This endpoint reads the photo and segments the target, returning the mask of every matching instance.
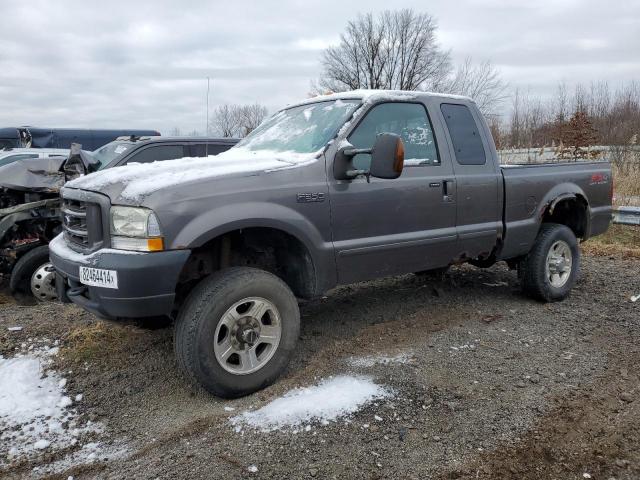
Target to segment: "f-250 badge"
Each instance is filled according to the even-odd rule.
[[[319,192],[314,193],[297,193],[297,203],[301,203],[324,202],[325,198],[325,193]]]

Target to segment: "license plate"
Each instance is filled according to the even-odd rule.
[[[79,274],[81,283],[85,285],[114,289],[118,289],[118,283],[117,272],[118,271],[86,267],[80,267]]]

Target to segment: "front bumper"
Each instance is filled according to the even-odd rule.
[[[106,319],[150,317],[171,314],[174,305],[175,291],[180,273],[190,254],[190,250],[175,250],[171,251],[137,254],[109,252],[93,254],[90,265],[58,256],[54,251],[50,252],[51,261],[57,272],[56,284],[58,296],[62,301],[70,301],[98,316]],[[88,266],[101,269],[114,270],[118,272],[118,289],[114,289],[82,285],[79,280],[79,266]]]

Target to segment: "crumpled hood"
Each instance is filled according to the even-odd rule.
[[[65,180],[64,173],[60,172],[60,168],[67,158],[61,157],[52,157],[50,158],[24,159],[13,162],[0,168],[0,186],[20,191],[45,192],[57,192],[64,184]]]
[[[188,157],[179,159],[141,164],[133,164],[100,171],[68,182],[67,187],[99,192],[108,195],[114,203],[137,205],[141,205],[145,197],[158,192],[170,196],[172,191],[185,189],[190,184],[206,182],[222,178],[257,175],[278,170],[296,168],[316,161],[317,154],[301,154],[293,152],[251,151],[241,147],[236,147],[215,156],[203,157]]]
[[[99,165],[89,152],[82,150],[80,144],[72,144],[69,157],[58,156],[54,157],[17,160],[7,165],[0,167],[0,186],[19,191],[40,192],[58,192],[68,180],[84,174],[88,171],[92,171]]]

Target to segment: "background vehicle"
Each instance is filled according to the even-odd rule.
[[[19,160],[0,169],[0,274],[10,274],[10,288],[15,294],[33,295],[40,300],[55,299],[54,273],[49,263],[48,242],[61,231],[59,200],[59,190],[66,180],[77,177],[95,169],[116,167],[132,163],[141,163],[192,156],[201,157],[218,153],[233,146],[238,141],[233,139],[166,137],[126,137],[110,143],[93,152],[78,151],[67,160],[68,152],[62,157]]]
[[[53,158],[60,158],[64,159],[68,157],[69,153],[69,149],[31,148],[7,148],[0,151],[0,167],[2,167],[18,160]]]
[[[178,361],[187,376],[215,394],[231,398],[253,392],[273,382],[286,366],[300,331],[297,298],[316,297],[334,286],[390,275],[432,270],[467,261],[484,268],[502,259],[518,270],[524,292],[543,301],[560,301],[568,295],[577,278],[580,254],[577,242],[605,232],[611,220],[612,171],[606,161],[501,167],[489,129],[476,106],[469,98],[413,92],[383,92],[359,91],[315,98],[276,113],[231,150],[206,163],[175,161],[151,168],[142,164],[118,171],[100,172],[72,181],[63,189],[64,233],[51,243],[51,259],[57,271],[59,296],[105,318],[176,315],[175,348]]]
[[[123,135],[157,136],[161,134],[155,130],[133,129],[82,129],[60,128],[42,128],[25,126],[23,127],[12,127],[0,128],[0,148],[12,147],[35,148],[70,148],[72,143],[78,143],[88,150],[93,150]]]

